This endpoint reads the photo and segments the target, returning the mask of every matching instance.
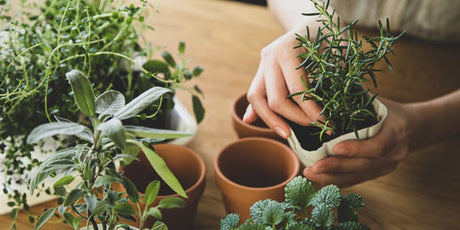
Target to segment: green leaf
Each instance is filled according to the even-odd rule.
[[[351,221],[343,223],[341,223],[339,225],[339,229],[346,230],[368,230],[371,229],[367,226],[363,224],[357,222]]]
[[[77,150],[76,148],[68,148],[51,155],[42,162],[38,168],[36,172],[32,177],[29,183],[29,190],[32,194],[38,185],[46,178],[53,173],[54,173],[53,169],[56,164],[62,167],[71,167],[75,165],[72,159],[76,154]]]
[[[201,95],[203,95],[203,93],[201,89],[196,85],[195,84],[194,89],[195,91]]]
[[[87,205],[88,210],[91,212],[93,212],[94,208],[96,207],[97,201],[97,197],[96,197],[93,195],[88,195],[84,197],[84,199]]]
[[[118,181],[119,180],[115,177],[110,175],[104,175],[100,177],[96,180],[96,181],[94,185],[95,189],[96,188],[103,186],[109,185],[113,183]]]
[[[65,196],[67,192],[65,188],[66,187],[60,186],[62,187],[54,187],[54,191],[57,195],[61,196]]]
[[[254,222],[262,224],[264,223],[263,212],[265,208],[272,200],[268,199],[264,200],[255,202],[250,208],[250,215]]]
[[[106,202],[108,201],[103,200],[102,201],[98,201],[95,206],[92,212],[93,215],[96,215],[103,212],[107,210],[111,207],[109,203]]]
[[[193,69],[192,74],[195,78],[196,77],[200,75],[203,71],[204,70],[203,67],[199,66],[197,66]]]
[[[281,205],[281,204],[275,201],[271,201],[269,202],[268,202],[262,213],[264,223],[267,225],[272,225],[270,226],[277,225],[283,220],[283,214],[284,210]]]
[[[331,208],[326,205],[318,205],[320,206],[316,206],[312,211],[312,219],[314,223],[315,223],[317,227],[331,227],[334,221],[334,215],[331,209]]]
[[[81,133],[85,131],[85,126],[76,123],[70,122],[54,122],[52,123],[48,123],[40,125],[32,130],[32,132],[28,135],[27,139],[27,143],[31,144],[36,143],[40,140],[49,137],[56,135],[76,135]]]
[[[75,179],[74,176],[70,175],[67,175],[63,177],[56,182],[54,183],[53,187],[60,187],[70,184]]]
[[[164,160],[159,156],[151,149],[148,147],[137,141],[130,140],[129,139],[130,143],[135,144],[140,147],[149,161],[155,171],[168,186],[174,191],[181,196],[187,198],[187,196],[185,192],[177,179],[167,166]]]
[[[64,206],[67,206],[72,205],[76,202],[82,197],[84,193],[83,190],[79,189],[73,189],[68,195],[64,202]]]
[[[148,206],[154,202],[157,197],[159,190],[160,186],[160,182],[156,180],[151,182],[150,182],[145,191],[144,198],[146,207],[147,206]]]
[[[117,112],[114,116],[119,119],[122,120],[130,118],[140,113],[141,112],[154,102],[158,100],[163,95],[167,93],[171,92],[171,90],[161,87],[152,87],[134,99]]]
[[[285,202],[300,210],[303,210],[307,208],[315,192],[314,188],[310,181],[309,181],[305,178],[304,178],[300,176],[294,178],[286,185],[285,192]]]
[[[122,181],[121,182],[125,188],[126,189],[129,200],[130,200],[135,203],[137,203],[139,199],[139,195],[138,191],[136,187],[133,183],[132,181],[125,177],[122,177]]]
[[[192,99],[193,109],[197,123],[199,123],[203,120],[205,112],[205,110],[203,106],[199,97],[195,95],[192,95]]]
[[[166,51],[163,51],[161,55],[165,61],[166,61],[169,66],[176,67],[176,63],[175,63],[174,59],[170,53]]]
[[[35,223],[34,230],[37,230],[41,228],[44,224],[45,223],[52,217],[55,211],[54,207],[45,211],[37,218],[37,222]]]
[[[103,135],[107,137],[115,143],[120,149],[124,149],[126,145],[126,137],[124,128],[122,123],[119,119],[115,118],[113,118],[108,121],[104,122],[99,125],[97,129],[100,130]]]
[[[135,211],[132,205],[128,203],[122,202],[124,203],[120,203],[114,206],[113,209],[120,214],[125,215],[131,215],[135,214]]]
[[[160,221],[156,221],[153,225],[151,229],[152,230],[168,230],[168,227],[164,223]]]
[[[96,98],[95,103],[95,109],[96,113],[100,114],[101,115],[112,115],[119,111],[125,104],[125,99],[122,93],[112,90],[110,90],[103,93]]]
[[[161,220],[162,219],[162,215],[160,210],[156,207],[154,207],[150,208],[147,212],[147,215],[151,216],[158,220]]]
[[[123,154],[130,155],[133,157],[136,157],[139,152],[140,148],[136,145],[131,144],[127,144],[127,145],[122,151]],[[123,161],[126,165],[130,164],[134,159],[135,158],[124,158]],[[126,130],[126,126],[124,126],[125,128],[125,132]]]
[[[160,60],[148,60],[143,66],[143,68],[150,72],[155,73],[168,73],[170,72],[168,64]]]
[[[341,197],[340,192],[338,187],[334,185],[329,185],[324,187],[317,191],[317,193],[315,194],[310,202],[310,205],[314,206],[318,206],[323,205],[330,208],[335,208],[339,206]]]
[[[91,84],[88,79],[84,74],[77,70],[73,70],[66,73],[66,77],[69,82],[71,86],[74,97],[78,107],[84,115],[90,117],[95,115],[95,97],[93,89]]]
[[[160,200],[160,201],[158,205],[159,208],[169,209],[174,208],[181,208],[185,207],[185,202],[182,198],[178,197],[167,197]]]
[[[180,54],[183,54],[185,51],[185,42],[184,41],[180,41],[179,43],[178,50]]]
[[[220,225],[220,230],[231,230],[237,227],[238,223],[240,219],[240,217],[238,214],[230,213],[232,214],[228,214],[225,218],[221,220]]]
[[[135,137],[139,137],[157,139],[161,139],[178,138],[182,137],[191,136],[191,134],[189,133],[180,132],[171,130],[158,129],[139,126],[126,125],[124,127],[127,135],[130,135]]]

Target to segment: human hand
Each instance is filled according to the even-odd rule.
[[[385,175],[395,170],[398,164],[407,158],[409,151],[411,134],[414,126],[411,122],[414,112],[410,104],[403,104],[381,98],[380,100],[387,106],[388,114],[383,124],[380,132],[375,136],[366,140],[350,140],[341,142],[335,145],[333,149],[335,155],[323,159],[317,162],[312,166],[304,169],[303,174],[309,179],[321,185],[334,184],[340,187],[350,186],[356,184]]]
[[[306,77],[305,71],[301,69],[297,70],[295,68],[301,64],[297,56],[297,50],[293,49],[298,43],[295,35],[296,31],[303,31],[306,26],[302,25],[275,40],[261,51],[261,59],[258,70],[252,82],[248,91],[248,100],[250,104],[247,109],[243,119],[244,122],[249,123],[253,122],[259,117],[272,129],[285,139],[289,137],[290,131],[288,124],[284,121],[282,117],[302,125],[311,125],[311,121],[316,121],[320,118],[319,114],[321,110],[320,106],[310,100],[302,101],[301,95],[295,96],[291,99],[288,95],[299,92],[304,91],[301,76]]]

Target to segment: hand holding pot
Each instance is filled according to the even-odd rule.
[[[322,185],[331,184],[335,184],[341,187],[349,186],[385,175],[393,171],[401,161],[405,160],[408,156],[409,152],[449,138],[455,137],[459,135],[460,119],[457,118],[460,111],[460,89],[450,94],[425,102],[405,104],[396,102],[381,98],[380,100],[387,106],[388,114],[380,132],[372,138],[365,140],[351,140],[341,142],[334,147],[335,156],[328,157],[319,161],[312,166],[305,169],[303,173],[307,178]],[[449,122],[438,122],[440,117]]]

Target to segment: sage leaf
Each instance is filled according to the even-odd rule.
[[[160,156],[151,149],[148,147],[137,141],[131,140],[129,140],[129,142],[135,144],[140,147],[149,161],[155,171],[171,189],[181,196],[187,198],[188,198],[184,190],[177,179],[171,171],[170,171],[165,162]]]
[[[115,143],[120,149],[124,149],[126,145],[126,137],[124,128],[122,123],[119,119],[115,118],[113,118],[108,121],[102,123],[98,126],[98,130],[100,130],[103,135],[107,137]]]
[[[125,188],[126,189],[129,200],[130,200],[135,203],[137,203],[139,198],[139,194],[137,189],[135,185],[134,185],[132,181],[125,177],[122,177],[122,181],[121,182]]]
[[[44,224],[45,223],[52,217],[55,211],[55,209],[54,208],[50,208],[42,213],[37,219],[37,221],[34,227],[34,230],[37,230],[41,228]]]
[[[160,221],[156,221],[153,225],[151,229],[152,230],[168,230],[168,228],[166,224]]]
[[[40,125],[33,129],[27,138],[27,143],[31,144],[36,143],[40,140],[49,137],[56,135],[76,135],[81,133],[84,132],[86,127],[82,125],[76,123],[70,122],[55,122],[51,123],[48,123]]]
[[[160,182],[156,180],[151,182],[150,182],[145,191],[144,199],[145,201],[145,205],[148,206],[154,202],[157,197],[159,190],[160,186]]]
[[[139,126],[126,125],[124,127],[127,135],[130,135],[135,137],[139,137],[157,139],[162,139],[167,138],[165,139],[173,138],[177,138],[189,136],[193,135],[189,133],[188,133],[170,130],[158,129]]]
[[[150,208],[147,212],[147,215],[151,216],[158,220],[161,220],[162,218],[162,214],[160,210],[156,207],[154,207]]]
[[[67,206],[72,205],[76,202],[82,197],[84,193],[83,190],[79,189],[72,189],[74,190],[70,191],[67,197],[64,202],[64,206]]]
[[[166,93],[171,92],[171,90],[161,87],[153,87],[151,88],[140,95],[127,104],[121,109],[116,113],[113,115],[117,118],[121,120],[127,119],[132,117],[138,114],[145,109],[154,102],[159,99],[162,95]]]
[[[95,97],[93,89],[91,84],[86,76],[81,72],[77,70],[73,70],[66,73],[66,77],[69,82],[71,86],[74,97],[78,107],[84,115],[90,117],[95,115]]]
[[[119,180],[115,177],[110,175],[104,175],[100,177],[96,180],[96,181],[94,185],[95,188],[101,187],[102,186],[109,185],[113,183],[118,181]]]
[[[205,110],[203,106],[199,97],[195,95],[192,95],[192,99],[193,109],[197,123],[199,123],[203,120],[205,112]]]
[[[185,201],[182,199],[178,197],[167,197],[160,200],[158,207],[160,208],[169,209],[174,208],[178,208],[185,207]]]
[[[54,183],[53,187],[60,187],[70,184],[75,179],[74,176],[70,175],[67,175],[63,177],[56,182]]]
[[[125,104],[125,99],[122,93],[113,90],[109,90],[98,96],[95,101],[96,105],[95,110],[97,114],[104,115],[112,115],[119,111]]]
[[[87,205],[88,210],[92,213],[92,212],[96,206],[97,202],[97,198],[93,195],[88,195],[84,197],[84,199]]]
[[[128,203],[120,203],[116,205],[112,208],[120,214],[125,215],[131,215],[135,214],[135,211],[133,207]]]

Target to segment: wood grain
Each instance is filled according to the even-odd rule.
[[[213,162],[216,154],[228,144],[238,138],[231,127],[230,104],[234,98],[246,91],[258,67],[260,50],[283,33],[267,8],[228,1],[208,0],[164,0],[155,2],[160,12],[153,17],[152,24],[156,30],[144,34],[146,40],[155,45],[166,45],[170,51],[176,50],[179,41],[185,40],[187,45],[186,53],[194,58],[190,65],[202,65],[205,69],[204,74],[189,85],[198,84],[205,94],[204,106],[207,110],[205,120],[199,126],[197,135],[189,145],[204,158],[207,168],[207,186],[198,208],[198,214],[196,220],[196,229],[209,230],[219,228],[220,219],[226,215],[220,193],[214,181]],[[391,174],[344,190],[362,194],[366,203],[366,208],[360,212],[360,219],[374,229],[458,229],[460,213],[460,166],[460,142],[458,137],[416,152],[415,152]],[[460,77],[457,70],[460,59],[459,46],[427,43],[414,39],[406,38],[395,46],[397,56],[391,57],[395,71],[391,72],[386,70],[379,75],[379,94],[396,100],[409,102],[428,99],[460,88]],[[18,221],[18,229],[33,229],[32,225],[28,223],[26,215],[21,214]],[[7,229],[11,221],[8,215],[0,216],[0,229]],[[55,205],[55,201],[31,208],[32,212],[38,214],[45,208]],[[179,92],[178,95],[187,107],[191,108],[190,98],[186,92]],[[70,229],[62,224],[48,224],[42,229]],[[449,122],[440,120],[435,122]]]

